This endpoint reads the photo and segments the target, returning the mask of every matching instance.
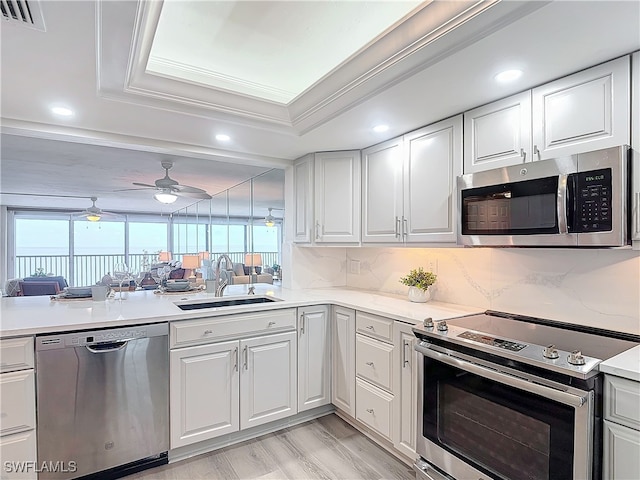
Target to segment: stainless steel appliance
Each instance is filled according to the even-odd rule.
[[[556,246],[575,247],[579,246],[620,247],[630,243],[630,186],[630,158],[628,145],[591,152],[458,176],[458,244],[478,246]]]
[[[420,353],[417,450],[420,456],[415,466],[418,479],[440,479],[563,480],[599,479],[601,475],[602,435],[602,379],[598,369],[598,363],[640,344],[640,337],[597,329],[589,329],[533,318],[488,311],[483,314],[467,316],[440,322],[427,322],[412,329],[419,340],[415,348]]]
[[[74,478],[90,475],[101,479],[116,478],[153,466],[166,463],[169,444],[169,419],[168,400],[169,390],[168,323],[40,336],[36,338],[38,450],[38,466],[46,465],[39,473],[39,480]]]

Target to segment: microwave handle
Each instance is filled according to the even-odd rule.
[[[561,174],[558,179],[557,202],[557,211],[559,234],[568,234],[568,216],[567,214],[568,210],[567,206],[568,198],[568,184],[571,180],[570,175],[565,174]]]

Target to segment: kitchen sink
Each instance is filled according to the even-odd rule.
[[[271,297],[263,296],[252,296],[250,297],[223,297],[212,300],[208,300],[196,303],[191,303],[177,304],[178,307],[183,310],[191,310],[222,307],[229,306],[245,305],[276,302],[282,300]]]

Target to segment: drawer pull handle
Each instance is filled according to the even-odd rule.
[[[375,330],[373,325],[369,325],[364,328],[366,328],[371,330]]]
[[[274,325],[276,325],[276,322],[272,321],[270,321],[267,326],[268,328]]]
[[[305,315],[303,314],[300,315],[301,325],[301,334],[304,334],[305,326]]]
[[[209,335],[213,333],[213,331],[211,330],[205,330],[204,333],[204,335]]]
[[[238,369],[239,357],[238,347],[236,347],[234,352],[235,356],[235,362],[234,369],[237,373]]]
[[[374,363],[372,362],[365,362],[365,364],[371,367],[375,366],[374,365]]]
[[[366,409],[366,412],[370,414],[373,414],[374,412],[374,410],[372,409]]]
[[[248,353],[247,346],[245,345],[243,350],[244,356],[244,369],[247,370],[248,370]]]

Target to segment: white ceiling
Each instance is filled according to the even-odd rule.
[[[99,196],[98,206],[107,210],[160,211],[160,205],[139,192],[112,192],[129,186],[132,181],[151,183],[162,176],[161,159],[173,158],[172,179],[204,189],[210,193],[272,167],[282,168],[307,152],[363,148],[474,107],[639,49],[640,1],[473,2],[448,1],[424,2],[410,17],[285,104],[151,73],[148,68],[158,21],[162,18],[163,2],[62,2],[50,0],[41,3],[45,32],[1,22],[1,103],[2,139],[0,163],[0,204],[68,207],[72,205],[23,196],[8,196],[5,192]],[[504,87],[493,82],[493,74],[511,66],[521,68],[525,74],[516,82]],[[76,111],[73,117],[57,118],[48,109],[53,104],[67,105]],[[293,77],[306,67],[291,61],[277,67]],[[242,7],[244,24],[261,21],[264,15]],[[295,7],[321,10],[325,2],[301,2]],[[189,22],[170,26],[174,36],[191,29]],[[370,129],[379,122],[391,125],[389,131],[378,135]],[[190,57],[188,63],[210,72],[211,65]],[[330,50],[341,43],[341,36],[335,33],[324,49]],[[227,133],[232,139],[225,144],[214,139],[216,133]],[[242,57],[246,53],[242,45],[226,45]],[[170,8],[189,8],[190,2],[175,2]],[[197,54],[207,56],[207,48],[199,48]],[[73,201],[73,206],[85,208],[84,202]],[[371,9],[377,8],[374,2],[365,4]]]

